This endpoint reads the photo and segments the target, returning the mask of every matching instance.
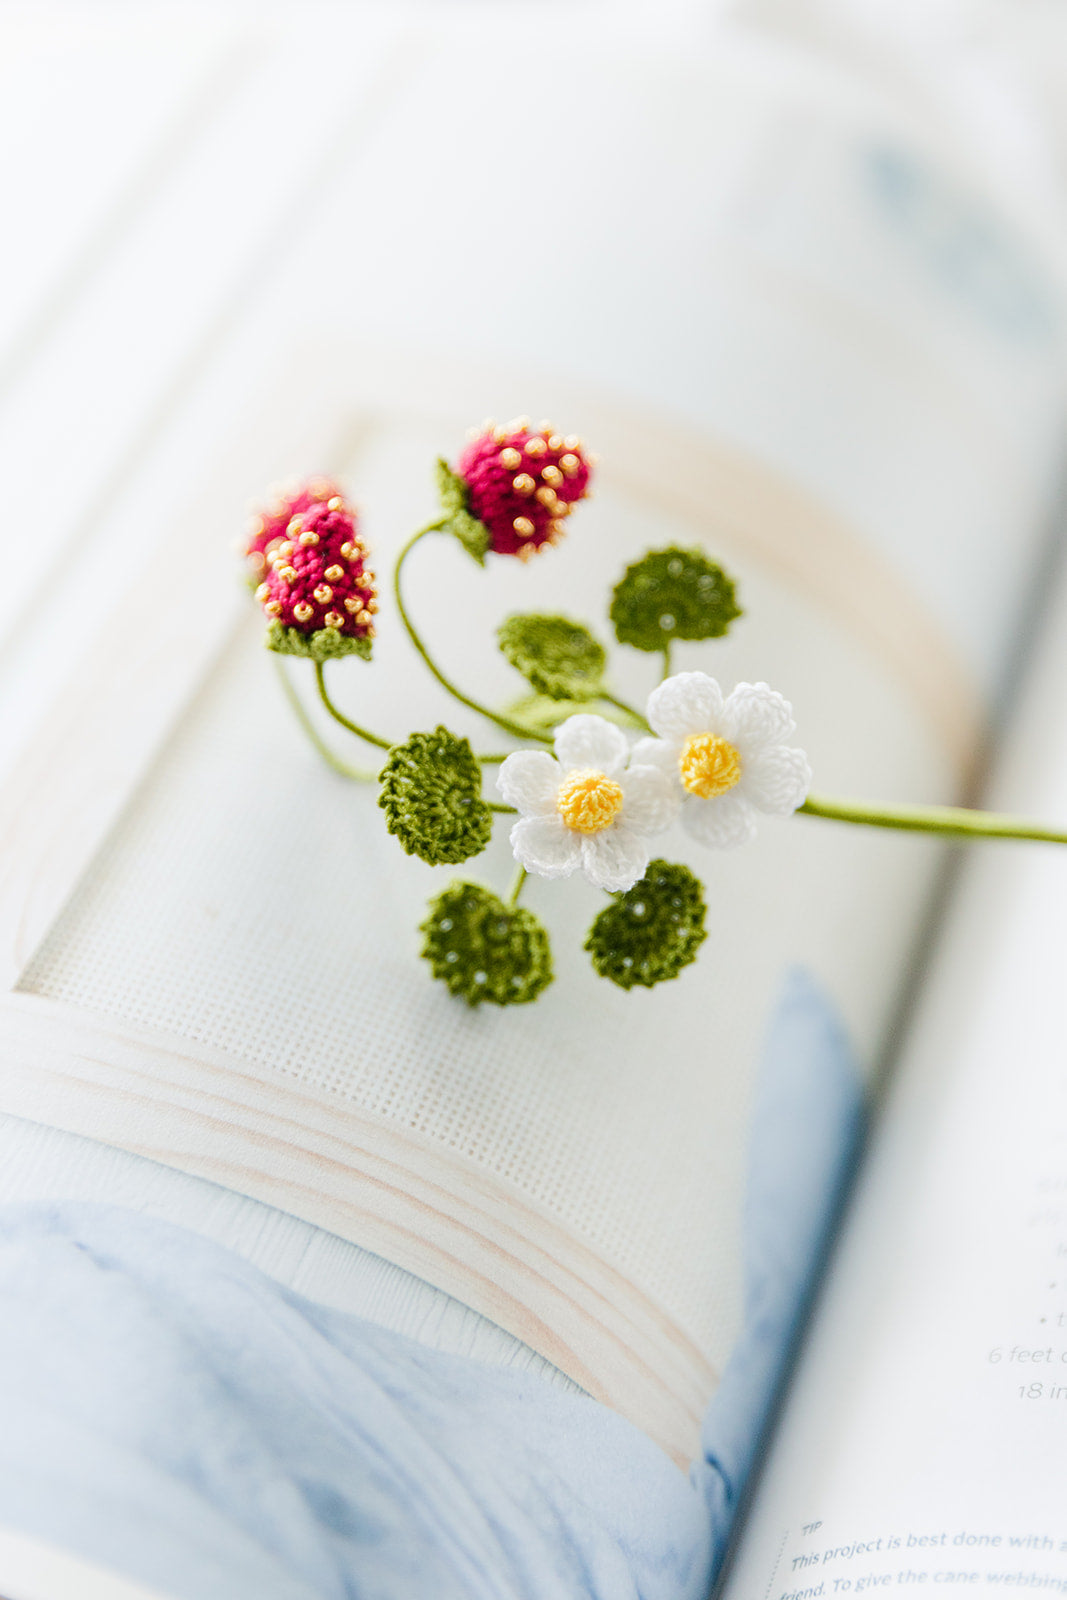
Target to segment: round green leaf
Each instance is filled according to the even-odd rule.
[[[598,915],[589,931],[584,948],[590,952],[595,971],[628,991],[636,985],[647,987],[675,978],[694,958],[706,935],[704,901],[701,883],[686,866],[654,858],[642,879]]]
[[[466,483],[443,458],[438,458],[436,465],[438,487],[444,518],[439,525],[441,531],[451,533],[480,565],[484,563],[490,540],[489,531],[483,523],[471,514],[468,507],[469,491]]]
[[[627,569],[614,591],[609,614],[620,642],[648,652],[662,652],[676,640],[700,640],[722,636],[742,611],[736,602],[735,585],[721,567],[711,561],[699,550],[672,547],[650,552]]]
[[[605,649],[586,627],[561,616],[529,614],[515,614],[505,620],[497,634],[499,647],[506,658],[528,681],[535,690],[551,699],[582,701],[594,698],[601,692],[603,675],[607,659]]]
[[[419,929],[425,935],[421,954],[430,964],[433,976],[473,1007],[487,1001],[501,1006],[533,1001],[551,982],[553,977],[550,946],[546,930],[536,917],[523,907],[509,908],[490,890],[472,882],[456,881],[429,903],[429,914]]]
[[[388,831],[397,836],[404,850],[433,865],[459,863],[483,851],[490,839],[493,817],[481,794],[481,770],[468,742],[439,725],[432,733],[413,733],[405,743],[392,747],[380,775],[381,787],[378,803],[385,812]]]

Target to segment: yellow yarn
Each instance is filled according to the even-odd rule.
[[[622,807],[623,791],[620,784],[602,772],[594,770],[573,772],[560,787],[557,794],[557,809],[568,827],[583,834],[595,834],[612,824]]]
[[[709,733],[701,733],[688,737],[679,756],[679,772],[683,785],[688,792],[700,798],[711,798],[727,792],[737,784],[741,776],[741,759],[735,747],[722,737]]]

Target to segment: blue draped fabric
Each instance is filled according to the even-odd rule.
[[[76,1204],[6,1207],[0,1214],[0,1523],[125,1573],[182,1600],[555,1600],[703,1600],[724,1544],[825,1225],[832,1192],[858,1126],[860,1097],[844,1037],[831,1010],[808,979],[796,973],[787,986],[767,1043],[755,1111],[746,1230],[747,1326],[704,1425],[703,1455],[686,1478],[642,1433],[594,1401],[559,1391],[535,1377],[450,1356],[293,1294],[226,1250],[184,1230],[114,1208]]]

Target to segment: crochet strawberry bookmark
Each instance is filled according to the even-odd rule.
[[[1067,843],[1067,833],[982,811],[943,807],[886,807],[812,796],[807,757],[789,742],[795,727],[789,702],[764,683],[739,683],[728,694],[704,671],[672,672],[673,645],[721,639],[742,615],[733,579],[700,549],[654,549],[626,569],[612,590],[607,613],[618,644],[660,657],[663,670],[642,711],[610,688],[608,648],[585,623],[562,615],[514,614],[497,628],[497,647],[529,686],[527,697],[508,709],[489,707],[451,681],[435,660],[410,615],[402,590],[405,565],[422,539],[449,534],[479,566],[496,556],[528,560],[556,545],[589,489],[594,461],[579,438],[521,419],[474,429],[456,465],[436,463],[440,513],[406,542],[394,566],[393,593],[399,622],[427,670],[453,698],[521,745],[483,753],[443,725],[396,741],[362,725],[337,708],[326,687],[325,664],[346,655],[371,661],[379,597],[356,510],[332,478],[315,478],[280,494],[255,520],[245,548],[256,595],[268,620],[266,644],[273,653],[311,660],[319,699],[332,720],[358,740],[387,753],[376,773],[348,765],[324,742],[283,673],[286,694],[307,735],[334,770],[355,781],[377,781],[385,825],[404,851],[432,865],[460,865],[485,851],[498,815],[508,815],[517,874],[506,898],[474,880],[457,879],[430,901],[420,931],[431,974],[470,1006],[528,1004],[552,982],[551,944],[545,925],[519,900],[530,874],[549,880],[580,874],[609,900],[591,924],[584,946],[595,972],[626,991],[674,979],[693,962],[706,935],[703,887],[688,867],[652,855],[653,841],[677,824],[708,848],[735,848],[753,837],[761,816],[806,815],[956,838],[1005,837]],[[496,800],[483,794],[485,768],[495,767]]]

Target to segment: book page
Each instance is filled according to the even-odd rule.
[[[813,1015],[842,1046],[802,1109],[780,1094],[801,1145],[851,1073],[852,1105],[879,1055],[939,868],[933,845],[806,820],[772,823],[740,854],[704,857],[677,834],[661,844],[708,883],[709,936],[700,958],[674,986],[626,995],[593,976],[581,945],[600,901],[582,882],[532,884],[528,902],[553,930],[557,978],[537,1007],[469,1013],[429,980],[416,945],[426,902],[450,876],[404,857],[384,831],[373,788],[351,789],[321,766],[289,717],[229,553],[247,504],[274,477],[326,468],[341,475],[360,505],[380,576],[409,532],[433,514],[432,466],[484,413],[548,415],[600,453],[596,499],[575,516],[567,542],[535,564],[474,567],[454,543],[427,547],[411,576],[411,607],[453,676],[503,705],[523,688],[493,648],[494,627],[510,610],[566,610],[607,638],[606,594],[626,564],[651,546],[698,545],[736,574],[746,615],[726,641],[679,649],[676,666],[776,686],[791,699],[821,790],[945,801],[962,791],[1042,540],[1063,401],[1059,268],[1038,239],[983,197],[975,175],[882,112],[819,98],[817,84],[740,56],[709,67],[612,53],[591,87],[572,57],[548,87],[559,123],[583,94],[570,160],[596,171],[597,203],[553,290],[559,333],[548,355],[514,314],[545,297],[545,261],[479,256],[481,276],[443,261],[424,300],[404,275],[454,211],[447,175],[480,154],[485,123],[519,132],[499,61],[508,37],[488,35],[407,63],[400,94],[381,119],[378,163],[338,185],[330,215],[296,266],[321,290],[319,341],[277,336],[279,362],[179,517],[157,517],[144,532],[144,567],[65,661],[54,704],[20,743],[0,732],[8,869],[0,901],[6,979],[4,1112],[112,1146],[312,1222],[455,1297],[642,1428],[682,1463],[696,1450],[700,1418],[744,1330],[745,1224],[755,1111]],[[478,726],[418,674],[385,593],[373,669],[352,662],[330,674],[341,706],[397,738],[441,720],[472,736]],[[947,216],[955,239],[994,238],[999,271],[945,284],[939,245]],[[321,268],[346,205],[378,224],[377,245],[330,278]],[[616,690],[641,704],[657,675],[636,652],[615,652]],[[5,728],[17,727],[33,656],[25,642],[4,683]],[[512,866],[503,827],[476,874],[504,890]],[[658,197],[657,223],[634,249],[633,192]],[[52,602],[74,611],[79,586],[60,573]]]
[[[1067,1394],[1067,1116],[1064,1069],[1067,1028],[1063,976],[1067,864],[1058,846],[999,842],[967,848],[957,893],[936,950],[912,1035],[875,1134],[841,1246],[837,1250],[725,1593],[728,1599],[809,1600],[874,1592],[1067,1593],[1067,1524],[1062,1493]],[[1067,588],[1061,571],[1055,600],[1042,620],[1040,649],[1007,741],[989,804],[1062,827],[1067,815],[1067,728],[1063,692],[1067,663]]]

